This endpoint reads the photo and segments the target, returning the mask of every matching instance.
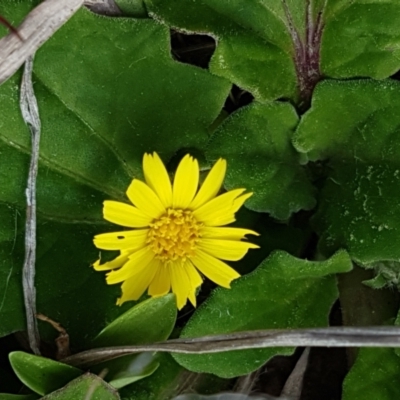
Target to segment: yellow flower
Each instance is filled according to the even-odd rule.
[[[93,264],[96,271],[109,271],[106,280],[108,284],[117,284],[122,282],[122,297],[118,299],[117,304],[139,299],[147,288],[150,296],[161,296],[171,291],[176,294],[177,306],[180,310],[188,300],[196,307],[196,290],[202,283],[202,274],[222,287],[229,288],[232,281],[241,275],[221,260],[238,261],[251,249],[259,246],[241,240],[248,234],[259,235],[255,232],[247,229],[228,227],[221,227],[235,221],[234,215],[252,193],[243,194],[246,189],[236,189],[218,196],[226,171],[226,161],[220,158],[211,169],[203,184],[199,187],[199,168],[197,160],[187,154],[179,163],[172,186],[165,167],[157,154],[144,154],[143,167],[145,182],[134,178],[126,193],[133,205],[112,201],[105,201],[103,210],[104,218],[113,223],[134,229],[96,235],[93,242],[99,249],[120,251],[120,255],[113,260],[100,265],[100,259]]]

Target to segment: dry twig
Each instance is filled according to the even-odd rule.
[[[303,352],[295,367],[290,375],[287,380],[282,391],[281,396],[286,396],[293,400],[300,400],[303,386],[303,379],[307,368],[310,350],[308,346]]]
[[[36,50],[78,10],[83,5],[83,0],[70,0],[66,1],[54,0],[45,0],[32,11],[28,15],[17,30],[22,40],[12,32],[0,40],[0,84],[4,82],[15,73],[28,57],[34,54]]]
[[[18,37],[13,32],[0,40],[0,84],[6,80],[26,61],[21,85],[20,104],[22,116],[31,131],[32,151],[26,190],[27,211],[26,218],[25,245],[25,258],[23,268],[23,287],[29,345],[35,354],[40,354],[39,347],[40,341],[36,318],[36,294],[34,282],[35,276],[36,246],[36,180],[38,169],[40,138],[41,127],[38,107],[32,84],[33,59],[36,49],[46,40],[83,5],[83,0],[71,0],[64,2],[57,0],[46,0],[37,7],[27,16],[18,29]]]
[[[66,330],[58,323],[54,321],[50,318],[42,314],[36,314],[37,319],[41,320],[50,324],[53,328],[59,332],[59,334],[55,341],[57,349],[56,357],[57,361],[70,355],[69,336]]]
[[[63,359],[64,363],[84,368],[108,360],[131,354],[148,351],[153,351],[192,354],[201,354],[260,348],[279,347],[285,346],[298,347],[400,347],[400,327],[331,327],[329,328],[321,328],[290,330],[265,330],[241,332],[225,335],[208,336],[190,339],[176,339],[149,345],[135,346],[125,346],[101,348],[85,351]]]
[[[113,16],[122,16],[122,12],[121,11],[117,5],[114,0],[85,0],[84,5],[88,7],[91,11],[102,15]]]
[[[36,181],[38,166],[40,138],[41,126],[38,107],[32,83],[33,55],[26,60],[21,86],[20,101],[20,106],[23,118],[30,130],[31,134],[32,150],[26,192],[27,207],[26,212],[25,239],[25,258],[23,268],[23,286],[24,300],[26,315],[28,338],[31,349],[36,354],[40,354],[39,347],[40,341],[36,318],[36,292],[34,284],[36,252]]]

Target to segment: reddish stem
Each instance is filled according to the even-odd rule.
[[[288,6],[286,0],[282,0],[283,5],[288,23],[288,29],[291,36],[294,48],[294,60],[298,83],[300,100],[299,107],[300,111],[304,111],[309,107],[313,91],[315,86],[321,78],[320,67],[320,50],[322,34],[324,26],[322,17],[323,11],[326,5],[326,1],[315,18],[313,15],[313,9],[312,0],[306,0],[305,31],[305,38],[301,37],[295,26]]]
[[[22,42],[23,40],[17,29],[3,17],[0,14],[0,24],[1,24],[8,28],[10,32],[11,32],[17,36]]]

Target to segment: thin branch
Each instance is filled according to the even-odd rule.
[[[226,335],[206,336],[200,338],[186,339],[176,339],[149,345],[100,348],[79,353],[61,360],[65,363],[84,368],[105,361],[123,356],[148,351],[152,351],[191,354],[200,354],[252,349],[288,346],[295,347],[400,347],[400,327],[331,327],[329,328],[321,328],[290,330],[265,330],[241,332]]]
[[[83,3],[83,0],[70,0],[66,1],[54,0],[45,0],[32,10],[17,29],[22,41],[13,33],[11,33],[0,40],[0,84],[13,75],[29,56],[34,54],[36,50],[78,10]]]
[[[49,323],[54,329],[58,331],[59,334],[55,341],[57,349],[56,357],[57,361],[70,355],[69,336],[66,330],[58,323],[54,321],[48,317],[44,315],[39,313],[40,314],[36,314],[36,318],[42,321]]]
[[[259,378],[261,371],[261,370],[264,366],[259,369],[247,375],[241,376],[238,378],[233,389],[233,390],[238,393],[247,394],[245,395],[252,393],[253,389]]]
[[[28,337],[29,343],[32,350],[35,354],[40,354],[39,347],[40,340],[39,335],[36,318],[36,292],[34,284],[35,272],[36,250],[36,180],[38,169],[38,165],[41,125],[39,115],[38,107],[32,84],[33,55],[26,60],[21,86],[20,106],[23,118],[30,130],[31,135],[32,149],[26,192],[27,207],[26,212],[25,243],[25,258],[23,268],[23,287]]]
[[[310,351],[310,349],[308,346],[303,352],[300,358],[296,364],[292,372],[286,381],[283,390],[282,388],[281,396],[286,396],[294,400],[300,400],[303,386],[303,379],[307,368]]]
[[[122,16],[123,14],[122,12],[117,5],[114,0],[85,0],[84,5],[89,8],[92,12],[97,13],[102,15],[113,16]]]

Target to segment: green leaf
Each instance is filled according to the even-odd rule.
[[[24,0],[20,1],[18,5],[12,4],[12,0],[6,0],[2,2],[2,16],[7,19],[8,22],[15,27],[19,25],[22,21],[32,9],[32,8],[40,3],[40,0]],[[10,33],[8,28],[2,24],[0,24],[0,38]]]
[[[210,66],[211,71],[232,81],[240,87],[249,91],[259,100],[266,100],[284,97],[292,97],[296,91],[296,74],[290,54],[292,47],[290,36],[285,26],[283,11],[279,5],[274,4],[270,7],[259,2],[249,2],[244,0],[233,2],[229,2],[218,0],[204,0],[195,2],[188,0],[147,0],[146,4],[150,13],[165,21],[169,25],[184,30],[198,33],[205,32],[218,39],[218,45],[212,59]]]
[[[138,345],[156,342],[166,340],[172,332],[176,320],[177,312],[175,296],[170,294],[162,297],[149,299],[136,305],[105,327],[93,341],[94,347],[122,346],[127,345]],[[127,385],[149,376],[160,366],[156,356],[150,353],[143,353],[138,355],[131,355],[108,361],[92,367],[92,371],[99,372],[105,369],[109,370],[105,378],[112,386],[119,389]]]
[[[117,0],[115,2],[123,13],[125,15],[136,18],[143,18],[148,16],[147,13],[146,7],[143,0]]]
[[[308,242],[310,233],[305,229],[303,230],[298,227],[294,227],[290,220],[289,223],[281,223],[276,221],[267,214],[263,214],[252,211],[243,206],[235,215],[236,220],[231,226],[251,229],[259,233],[259,236],[249,236],[249,241],[261,247],[254,251],[249,251],[242,259],[235,262],[233,267],[242,275],[251,272],[267,257],[275,250],[282,250],[287,252],[294,256],[301,257]]]
[[[368,265],[368,268],[373,268],[376,275],[373,279],[364,282],[364,284],[376,289],[380,289],[386,286],[392,288],[400,288],[400,263],[395,261],[383,261],[374,263]]]
[[[399,163],[400,143],[398,132],[400,117],[398,110],[400,106],[400,84],[393,81],[380,82],[364,80],[360,81],[337,82],[329,81],[321,83],[315,91],[312,107],[304,116],[294,137],[295,148],[311,161],[326,160],[328,177],[322,189],[319,208],[313,223],[321,235],[321,251],[327,255],[339,248],[345,247],[356,262],[364,266],[379,261],[400,260],[400,208],[398,200],[400,196],[400,167]]]
[[[39,172],[38,191],[38,210],[53,217],[71,219],[101,219],[101,210],[97,206],[104,197],[122,199],[132,176],[142,176],[141,167],[143,152],[158,151],[166,161],[181,147],[203,147],[208,139],[207,128],[218,115],[229,90],[229,84],[203,70],[171,61],[168,49],[168,30],[153,21],[115,18],[102,18],[82,9],[40,49],[35,60],[35,88],[42,119],[41,165],[44,170]],[[24,205],[24,193],[21,189],[26,173],[30,140],[29,131],[22,121],[18,103],[18,77],[1,86],[0,105],[6,118],[0,122],[0,133],[5,154],[2,185],[6,189],[0,200]],[[59,56],[60,48],[66,56],[61,63]],[[107,30],[107,38],[100,33]]]
[[[168,295],[156,298],[149,299],[138,304],[120,316],[108,325],[98,334],[93,343],[95,347],[134,345],[146,344],[166,340],[172,332],[176,320],[177,312],[175,296],[169,293]]]
[[[233,282],[230,290],[220,288],[216,289],[208,300],[200,306],[183,330],[181,336],[183,338],[199,337],[204,335],[221,334],[247,330],[297,328],[327,326],[330,308],[338,295],[335,278],[332,274],[350,271],[353,266],[346,252],[340,251],[327,261],[315,262],[298,259],[282,251],[277,251],[268,258],[252,273]],[[227,378],[247,374],[257,369],[273,356],[279,354],[291,354],[294,349],[284,348],[271,348],[269,349],[245,350],[213,354],[197,355],[174,354],[174,358],[183,366],[191,371],[212,373]]]
[[[292,105],[281,103],[271,103],[269,104],[253,104],[241,109],[226,120],[222,124],[213,135],[209,143],[207,155],[210,160],[214,161],[221,157],[226,158],[228,163],[225,185],[227,189],[243,187],[254,193],[252,197],[246,202],[246,207],[259,212],[268,212],[278,219],[287,219],[292,213],[302,209],[310,209],[316,204],[312,194],[314,190],[298,160],[298,156],[292,146],[291,139],[298,122],[298,117]]]
[[[44,395],[56,390],[82,374],[82,371],[74,367],[46,358],[19,351],[9,353],[9,360],[14,371],[20,380],[29,388],[40,395]]]
[[[57,32],[36,54],[34,68],[34,87],[40,111],[42,130],[37,193],[38,209],[38,252],[36,281],[38,298],[38,311],[61,323],[70,335],[72,347],[83,349],[106,323],[126,310],[130,306],[116,307],[115,302],[120,292],[119,286],[106,286],[103,274],[96,273],[89,266],[99,257],[92,241],[93,235],[113,229],[102,220],[102,202],[106,199],[126,200],[124,193],[133,177],[142,177],[141,166],[143,152],[158,151],[166,163],[179,150],[190,148],[202,152],[208,140],[208,129],[219,114],[230,88],[230,83],[199,68],[175,63],[169,54],[169,30],[155,21],[118,18],[104,18],[82,9]],[[25,189],[29,163],[30,133],[22,121],[19,105],[19,73],[0,87],[0,107],[2,114],[0,121],[0,217],[3,222],[0,227],[0,305],[0,336],[26,328],[21,289],[21,269],[24,255],[23,240],[23,225],[25,217]],[[36,2],[4,0],[1,13],[12,22],[20,20]],[[52,341],[57,334],[46,324],[40,323],[43,338]]]
[[[225,393],[220,393],[212,395],[206,395],[194,393],[184,394],[178,396],[173,398],[172,400],[260,400],[266,398],[264,397],[250,395],[234,392],[223,392]]]
[[[20,395],[4,393],[0,393],[0,400],[35,400],[39,398],[38,396],[34,394],[30,395]]]
[[[135,357],[132,357],[133,361],[129,362],[129,367],[124,370],[114,374],[114,371],[111,371],[113,377],[109,378],[109,384],[117,389],[119,389],[138,381],[151,375],[158,369],[159,363],[155,361],[154,356],[148,353],[143,353]]]
[[[167,29],[154,21],[116,18],[112,19],[96,16],[82,10],[51,39],[37,56],[35,72],[44,85],[51,87],[76,118],[80,119],[97,134],[91,135],[106,145],[108,152],[112,151],[119,162],[119,169],[125,168],[129,176],[140,175],[143,153],[147,151],[158,151],[166,161],[179,149],[186,147],[203,148],[208,137],[207,128],[219,114],[230,87],[229,83],[198,68],[173,62],[169,50],[169,33]],[[85,174],[95,174],[101,160],[90,144],[84,159],[86,163]],[[72,51],[66,59],[57,58],[61,46],[65,47],[63,53],[70,47]],[[108,174],[113,171],[106,156],[105,161]],[[69,158],[75,148],[70,145]],[[99,31],[107,31],[106,38]],[[71,36],[75,40],[71,47]],[[90,155],[93,161],[86,159]],[[79,51],[84,46],[85,52]],[[60,80],[60,70],[63,74]]]
[[[19,347],[16,339],[16,335],[9,335],[9,336],[0,340],[0,348],[2,354],[0,360],[0,400],[1,400],[1,394],[5,395],[19,393],[22,386],[21,382],[15,374],[12,369],[9,363],[7,358],[9,353]]]
[[[262,101],[280,98],[296,98],[300,89],[301,97],[309,98],[314,85],[322,76],[347,78],[357,76],[364,76],[376,78],[386,78],[398,70],[400,66],[399,48],[400,28],[398,22],[400,15],[397,0],[377,1],[353,0],[318,0],[311,3],[300,1],[263,0],[250,2],[246,0],[229,1],[219,0],[145,0],[150,14],[165,21],[168,25],[186,32],[207,33],[217,38],[217,47],[211,62],[210,69],[214,73],[227,78],[240,87],[252,93],[256,99]]]
[[[96,272],[88,266],[98,257],[98,252],[92,245],[92,236],[98,232],[98,228],[89,224],[69,224],[39,219],[38,226],[37,270],[36,274],[37,306],[38,311],[62,324],[69,334],[71,346],[75,350],[87,348],[102,327],[132,306],[132,302],[117,308],[115,303],[121,289],[116,286],[107,286],[102,275]],[[13,237],[6,241],[0,241],[0,320],[0,336],[6,335],[11,332],[25,329],[25,313],[22,296],[22,276],[21,272],[24,250],[23,225],[24,219],[23,212],[17,209],[8,208],[0,204],[0,210],[9,209],[10,220],[15,224],[10,233]],[[49,324],[39,321],[39,325],[42,339],[52,343],[58,334]]]
[[[98,250],[92,246],[93,235],[99,232],[97,227],[86,224],[63,224],[55,222],[43,221],[38,227],[38,243],[36,284],[37,290],[37,307],[38,311],[62,324],[69,334],[72,349],[76,351],[88,348],[91,344],[93,339],[102,327],[132,306],[131,302],[119,308],[115,304],[120,293],[120,288],[116,286],[107,286],[102,275],[93,270],[90,265],[98,256]],[[48,323],[39,322],[42,338],[48,341],[53,341],[58,334]]]
[[[89,373],[88,373],[74,380],[64,387],[42,398],[42,400],[62,400],[81,399],[85,399],[88,394],[91,395],[89,399],[102,400],[119,400],[120,398],[117,391],[97,376]]]
[[[168,353],[159,353],[160,367],[151,377],[124,388],[119,392],[122,400],[154,400],[175,399],[175,396],[183,392],[200,393],[216,393],[230,389],[233,381],[219,378],[214,375],[208,374],[199,374],[188,371],[178,365]]]
[[[161,366],[149,377],[143,380],[141,380],[132,385],[125,387],[120,390],[120,395],[123,400],[158,400],[171,398],[175,394],[180,382],[184,381],[187,376],[187,371],[177,364],[169,354],[165,353],[157,353],[157,360]]]
[[[394,349],[386,348],[378,348],[372,349],[362,348],[353,367],[345,379],[343,386],[343,400],[392,400],[400,397],[400,387],[399,383],[400,369],[400,358],[395,354]]]
[[[24,329],[25,325],[25,312],[23,304],[21,285],[22,285],[22,275],[21,271],[24,258],[23,253],[23,243],[18,232],[22,227],[22,223],[21,214],[18,210],[3,204],[0,201],[0,219],[2,222],[0,229],[0,318],[2,322],[0,325],[0,336],[4,336],[11,332]],[[2,170],[0,165],[0,175]],[[2,158],[0,156],[0,164]]]
[[[386,78],[398,71],[400,66],[399,62],[400,50],[399,46],[400,36],[400,28],[398,22],[400,15],[400,11],[397,0],[382,1],[368,0],[357,0],[350,2],[346,0],[328,0],[324,18],[327,24],[323,33],[321,52],[321,71],[323,75],[335,78],[344,78],[362,76],[380,79]]]
[[[387,284],[388,283],[384,275],[378,274],[378,275],[371,279],[364,281],[363,284],[373,289],[380,289],[384,288]]]

